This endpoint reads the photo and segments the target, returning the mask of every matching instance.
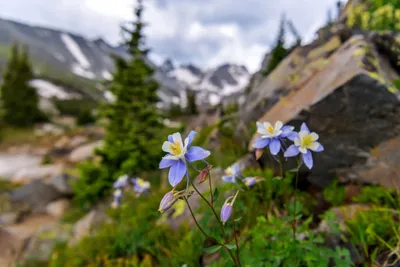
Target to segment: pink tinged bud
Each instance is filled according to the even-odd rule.
[[[209,175],[209,173],[212,167],[212,165],[209,165],[205,167],[200,173],[197,179],[197,183],[200,184],[207,180],[207,179]]]
[[[160,203],[158,211],[160,211],[162,213],[166,211],[167,210],[172,207],[172,205],[176,202],[177,198],[175,198],[175,195],[170,191],[165,194]]]
[[[224,204],[221,210],[220,218],[222,223],[225,224],[229,219],[232,213],[232,208],[233,208],[231,204],[227,203],[229,204]]]
[[[256,159],[257,161],[263,154],[263,150],[261,149],[256,149],[255,153]]]

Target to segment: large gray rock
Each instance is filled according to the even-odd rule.
[[[24,206],[31,211],[36,212],[41,212],[45,211],[46,205],[55,200],[60,198],[64,195],[53,186],[38,180],[32,182],[14,190],[9,193],[9,200],[12,206]]]
[[[313,170],[301,169],[302,177],[307,177],[308,181],[320,187],[326,186],[336,177],[343,175],[354,165],[365,166],[375,147],[384,142],[400,135],[400,104],[399,91],[391,83],[392,79],[399,79],[399,68],[391,61],[393,54],[383,49],[375,49],[376,34],[365,33],[353,35],[352,31],[344,30],[304,47],[298,47],[267,77],[255,88],[251,92],[245,104],[241,110],[241,121],[238,125],[238,133],[248,130],[249,125],[255,124],[256,120],[274,122],[278,120],[294,126],[298,129],[302,122],[306,123],[312,131],[317,132],[326,151],[320,153],[314,153],[315,164]],[[260,161],[261,166],[272,166],[268,156],[263,156]],[[400,50],[400,44],[394,41],[396,33],[387,33],[393,37],[390,45]],[[289,160],[285,166],[288,170],[296,166],[295,160]],[[371,178],[376,184],[381,184],[382,179],[378,174]],[[249,149],[253,150],[251,146],[253,141],[260,136],[256,133],[251,140]],[[400,186],[400,179],[398,175],[395,182]]]
[[[71,181],[75,179],[75,178],[67,174],[63,173],[52,178],[48,183],[48,184],[53,186],[54,187],[61,193],[65,196],[72,196],[73,194],[73,190],[70,184]]]
[[[75,163],[77,163],[91,158],[94,154],[95,149],[99,148],[101,146],[102,142],[101,141],[97,141],[92,143],[91,143],[78,147],[72,151],[68,158],[70,162]]]

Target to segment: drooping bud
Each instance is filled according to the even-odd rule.
[[[226,200],[224,204],[221,209],[220,218],[222,223],[224,224],[228,221],[232,214],[233,206],[234,203],[239,192],[238,190],[235,195],[228,198]]]
[[[207,180],[207,179],[209,175],[209,173],[212,167],[212,165],[207,165],[200,173],[197,179],[197,183],[200,184]]]
[[[257,161],[263,154],[263,150],[261,149],[256,149],[255,153],[256,159]]]
[[[256,183],[256,178],[254,177],[246,177],[244,180],[244,182],[247,187],[251,187],[255,185]]]
[[[165,194],[160,203],[158,211],[159,211],[162,213],[171,208],[173,204],[177,201],[177,199],[172,191],[170,191]]]

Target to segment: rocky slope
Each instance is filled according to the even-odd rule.
[[[39,79],[34,81],[33,85],[38,88],[42,97],[48,98],[53,96],[62,99],[71,98],[88,97],[96,99],[106,99],[111,100],[112,96],[105,91],[101,81],[112,79],[112,74],[114,70],[114,62],[111,55],[115,55],[128,59],[129,57],[123,46],[112,46],[102,39],[90,40],[82,36],[60,30],[33,26],[7,20],[0,19],[0,69],[4,66],[12,43],[16,42],[28,45],[35,72]],[[184,91],[188,88],[201,92],[201,102],[217,104],[222,97],[243,90],[247,84],[250,75],[245,67],[230,64],[226,64],[210,70],[203,70],[191,65],[181,66],[176,69],[171,61],[167,61],[161,66],[157,66],[148,59],[149,64],[156,70],[155,78],[160,84],[159,96],[161,100],[160,107],[168,107],[172,104],[185,106],[186,95]]]

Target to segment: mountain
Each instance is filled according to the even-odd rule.
[[[88,97],[97,100],[112,100],[112,94],[105,89],[104,80],[111,80],[114,69],[113,55],[129,59],[129,55],[123,45],[113,47],[101,38],[90,40],[82,36],[65,31],[29,25],[9,20],[0,19],[0,71],[4,66],[11,51],[12,43],[17,42],[28,46],[35,74],[37,78],[32,84],[37,87],[42,97],[58,97],[62,94],[64,98]],[[171,104],[185,106],[187,88],[198,91],[200,103],[215,104],[224,96],[241,91],[246,85],[250,75],[245,67],[229,64],[225,64],[214,69],[203,70],[193,65],[183,65],[176,68],[171,60],[166,60],[161,66],[157,66],[146,57],[147,62],[156,70],[154,76],[160,85],[158,94],[161,100],[159,108],[168,108]],[[210,101],[210,95],[215,95]]]

